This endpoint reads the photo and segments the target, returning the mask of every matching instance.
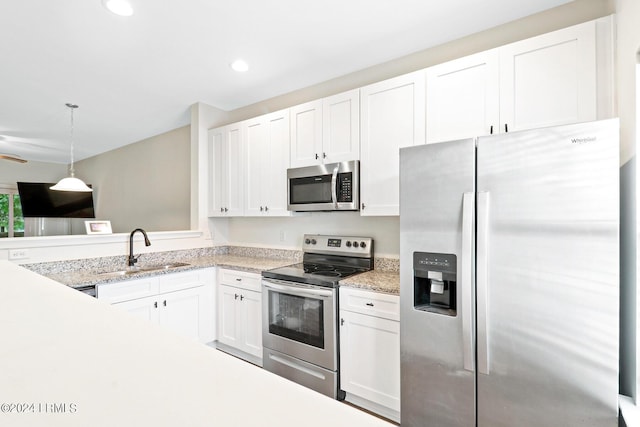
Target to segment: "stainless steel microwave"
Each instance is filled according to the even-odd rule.
[[[288,185],[288,211],[336,211],[340,210],[351,211],[359,211],[359,160],[296,168],[287,169]]]

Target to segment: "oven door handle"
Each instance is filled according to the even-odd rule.
[[[331,191],[332,197],[332,201],[334,205],[337,209],[338,205],[337,194],[337,177],[339,169],[339,165],[336,165],[332,173],[331,183],[332,193]]]
[[[333,296],[333,291],[331,290],[318,289],[300,288],[295,286],[277,285],[272,282],[262,281],[265,288],[274,290],[276,291],[285,292],[296,295],[305,296],[317,297],[328,298]]]

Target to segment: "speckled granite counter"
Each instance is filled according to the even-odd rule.
[[[117,271],[126,270],[126,256],[119,256],[95,258],[23,265],[23,267],[59,282],[74,288],[105,283],[116,282],[150,276],[180,272],[199,268],[218,267],[229,268],[244,271],[258,273],[264,270],[285,266],[298,262],[301,258],[301,252],[295,251],[239,247],[217,247],[178,251],[143,254],[137,266],[142,268],[179,262],[189,265],[174,268],[149,271],[140,270],[123,275],[116,276],[108,274]]]
[[[138,271],[124,275],[115,276],[108,273],[126,269],[126,256],[115,256],[22,265],[23,267],[71,287],[75,288],[106,283],[112,283],[150,276],[180,272],[199,268],[220,267],[255,273],[300,262],[302,258],[302,252],[298,251],[230,246],[143,254],[137,266],[142,268],[179,262],[189,265],[164,270]],[[399,263],[397,259],[383,258],[375,258],[375,269],[340,281],[341,286],[353,287],[392,294],[399,294]]]
[[[398,295],[400,290],[399,265],[399,260],[388,258],[376,258],[374,262],[375,267],[374,270],[349,277],[340,281],[340,285],[346,287],[359,288],[361,289]]]

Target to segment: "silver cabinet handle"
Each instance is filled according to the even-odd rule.
[[[365,205],[363,202],[361,205],[361,209],[364,210],[365,209]]]
[[[158,303],[156,300],[154,303],[154,308],[158,308]]]
[[[167,306],[167,302],[165,299],[163,302],[163,306],[167,307],[165,306]]]
[[[237,300],[239,296],[238,294],[234,294],[234,299]]]
[[[318,160],[319,158],[318,154],[316,152],[315,154],[315,159]]]
[[[461,263],[461,278],[458,285],[461,293],[461,313],[463,340],[463,357],[464,369],[471,371],[475,371],[473,333],[474,309],[472,300],[473,282],[473,234],[474,208],[475,200],[474,193],[468,192],[463,194],[462,221],[462,240]]]
[[[262,206],[260,206],[260,211],[263,212],[263,210],[264,210]]]
[[[477,306],[477,360],[479,373],[487,375],[490,373],[489,325],[488,318],[488,237],[489,215],[489,192],[478,192],[477,221],[477,233],[476,278]]]
[[[220,212],[224,212],[224,208],[222,206],[220,209]]]
[[[224,210],[224,212],[228,212],[228,208],[225,207]]]
[[[343,326],[345,322],[346,321],[342,318],[341,317],[340,324],[342,326]]]
[[[266,211],[264,212],[268,212],[269,209],[268,206],[265,206],[264,210]]]
[[[326,153],[324,151],[323,153],[323,158],[326,159],[327,157]]]
[[[374,307],[374,304],[370,302],[365,304],[368,306],[373,307]]]
[[[242,302],[244,298],[245,298],[241,293],[240,298],[240,299]]]

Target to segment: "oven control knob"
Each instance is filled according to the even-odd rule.
[[[352,245],[351,241],[346,241],[346,247],[351,247]]]
[[[306,240],[305,238],[305,244],[310,244],[311,242],[311,240],[307,238]]]
[[[364,241],[360,243],[360,247],[362,248],[366,248],[366,244]]]
[[[359,244],[357,241],[354,241],[353,243],[353,247],[356,248],[358,248]]]
[[[311,239],[311,244],[315,245],[317,242],[315,239]]]

